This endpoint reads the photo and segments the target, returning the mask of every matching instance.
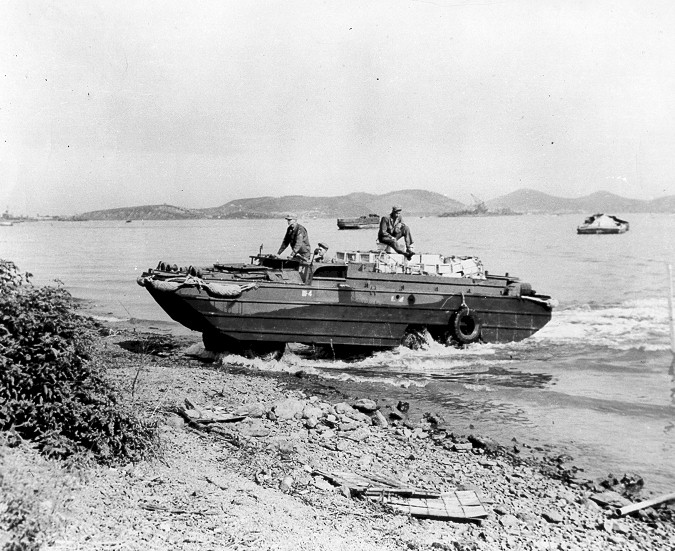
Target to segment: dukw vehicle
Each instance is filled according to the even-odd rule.
[[[280,358],[287,343],[304,343],[333,353],[391,348],[401,345],[416,348],[422,334],[449,345],[466,345],[479,342],[498,343],[523,340],[545,326],[551,318],[554,302],[549,296],[536,293],[529,284],[509,275],[489,275],[477,258],[416,253],[409,261],[402,255],[376,251],[339,251],[334,260],[305,264],[271,255],[265,255],[261,252],[245,263],[219,263],[207,268],[180,268],[160,262],[157,268],[146,270],[138,280],[172,319],[195,331],[201,332],[206,349],[214,351],[230,350],[250,357]]]
[[[342,230],[351,229],[370,229],[379,227],[380,220],[380,216],[376,214],[370,214],[355,218],[338,218],[337,223],[338,229]]]
[[[591,216],[585,219],[584,223],[577,227],[577,234],[617,234],[624,233],[629,230],[629,224],[627,221],[620,219],[616,216],[599,213]]]

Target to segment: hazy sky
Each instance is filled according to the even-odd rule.
[[[602,189],[629,197],[652,198],[675,193],[675,3],[671,0],[577,0],[289,1],[39,1],[0,1],[0,49],[0,208],[19,214],[68,214],[106,208],[161,203],[190,207],[216,206],[237,198],[267,195],[340,195],[355,191],[378,193],[407,188],[426,188],[469,203],[472,193],[485,200],[525,187],[572,198]]]

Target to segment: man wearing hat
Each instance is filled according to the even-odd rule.
[[[297,223],[297,214],[290,213],[285,216],[288,224],[286,233],[282,243],[276,255],[280,255],[289,245],[291,249],[290,259],[297,260],[304,263],[308,263],[310,259],[310,246],[306,229],[301,225]]]
[[[405,255],[408,260],[413,257],[413,241],[411,233],[408,227],[403,223],[401,215],[402,207],[393,205],[391,215],[382,217],[380,223],[378,237],[379,242],[387,245],[396,251],[397,253]],[[398,243],[398,240],[403,236],[406,246],[404,250]]]
[[[313,262],[323,262],[325,259],[325,254],[328,250],[329,246],[322,242],[319,242],[318,245],[313,254]]]

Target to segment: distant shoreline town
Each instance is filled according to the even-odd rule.
[[[405,216],[431,216],[446,217],[469,216],[496,216],[534,214],[597,213],[675,213],[675,195],[649,200],[629,199],[603,190],[580,198],[562,198],[529,189],[522,189],[500,197],[486,201],[475,198],[474,205],[467,205],[439,193],[416,189],[391,192],[380,195],[357,193],[332,197],[289,196],[277,197],[260,197],[234,200],[217,207],[193,209],[165,204],[126,207],[92,211],[70,216],[13,217],[7,210],[0,219],[9,222],[52,220],[69,221],[104,220],[169,220],[192,219],[265,219],[279,217],[290,211],[297,212],[303,219],[320,218],[355,217],[370,213],[386,214],[394,203],[405,206]]]

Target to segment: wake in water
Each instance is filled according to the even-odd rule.
[[[563,309],[556,312],[551,322],[542,330],[526,341],[525,346],[530,343],[559,346],[604,347],[611,349],[624,351],[634,349],[650,352],[669,350],[670,322],[667,301],[653,298],[627,301],[621,304],[610,306],[599,306],[587,305],[570,309]]]
[[[667,305],[662,300],[646,299],[607,306],[582,305],[556,311],[553,320],[542,330],[524,341],[501,344],[474,344],[461,349],[442,345],[430,339],[422,349],[412,350],[403,347],[374,353],[353,361],[338,359],[316,359],[310,346],[289,345],[281,361],[268,362],[229,355],[220,359],[225,363],[259,370],[295,373],[299,371],[331,380],[376,383],[405,388],[424,387],[432,383],[454,383],[469,391],[493,392],[501,388],[552,388],[564,374],[573,371],[579,373],[579,358],[583,358],[583,367],[589,380],[588,388],[593,388],[593,372],[633,373],[639,370],[643,372],[655,363],[658,370],[669,347],[669,323]],[[623,392],[615,391],[624,399]]]

